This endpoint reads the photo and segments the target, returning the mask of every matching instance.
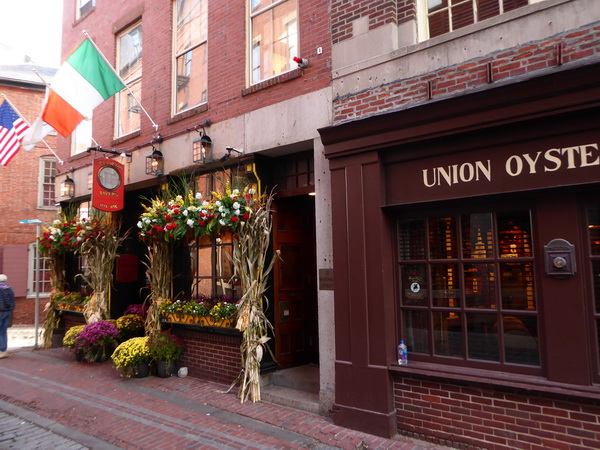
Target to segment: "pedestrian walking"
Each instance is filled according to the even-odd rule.
[[[9,356],[7,349],[8,344],[7,329],[11,321],[13,311],[15,307],[15,298],[13,289],[7,284],[7,276],[3,274],[0,274],[0,358],[5,358]]]

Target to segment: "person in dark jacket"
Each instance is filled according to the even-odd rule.
[[[9,356],[7,349],[8,344],[7,331],[12,313],[15,307],[15,298],[13,289],[7,284],[7,276],[3,274],[0,274],[0,358],[5,358]]]

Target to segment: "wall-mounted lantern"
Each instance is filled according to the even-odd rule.
[[[200,135],[199,137],[193,140],[193,161],[196,163],[203,163],[205,164],[213,161],[213,146],[211,138],[207,135],[203,127],[201,127],[203,131],[199,131]]]
[[[73,198],[75,195],[75,183],[73,179],[68,175],[67,174],[65,180],[61,182],[60,189],[60,196],[62,197]],[[71,173],[73,173],[75,169],[71,168]]]
[[[159,150],[152,146],[152,151],[146,155],[146,174],[158,176],[163,175],[164,171],[164,161],[163,154]]]

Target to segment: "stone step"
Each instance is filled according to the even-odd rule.
[[[300,410],[317,414],[319,414],[319,398],[318,394],[310,393],[298,390],[291,389],[274,385],[269,385],[261,388],[261,399],[264,401],[283,406],[291,407]]]

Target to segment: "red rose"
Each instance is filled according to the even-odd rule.
[[[231,219],[232,222],[234,223],[238,221],[240,219],[236,216],[232,216]]]
[[[243,216],[243,220],[246,221],[249,219],[249,213],[245,213]]]

